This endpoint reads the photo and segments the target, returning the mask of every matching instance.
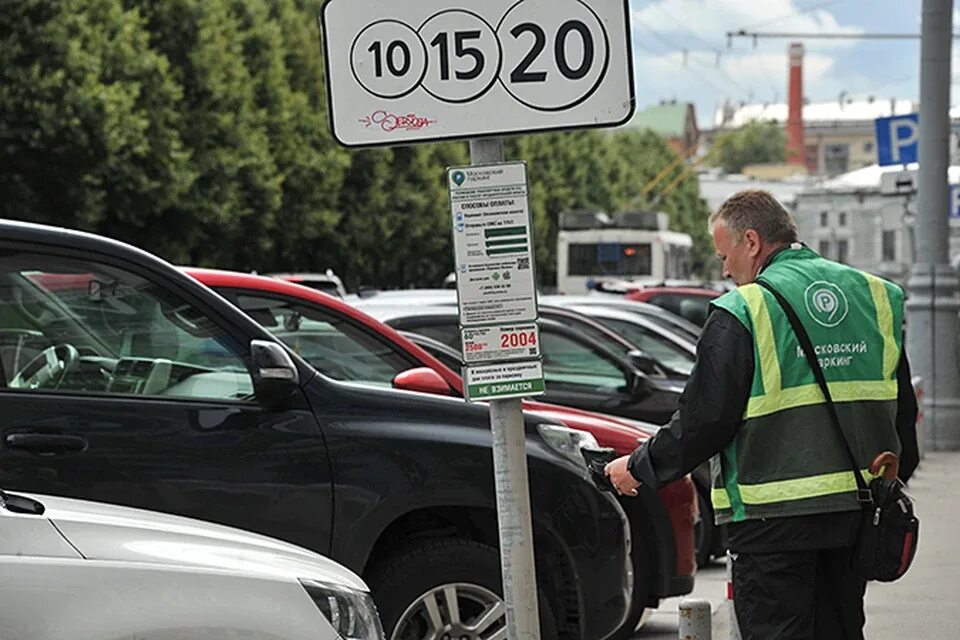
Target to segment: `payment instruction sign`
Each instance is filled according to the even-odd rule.
[[[461,339],[468,401],[502,399],[538,395],[544,393],[544,380],[541,362],[531,217],[529,205],[526,163],[519,162],[451,168],[447,170],[453,230]]]
[[[526,165],[521,163],[451,168],[448,173],[461,327],[467,327],[512,323],[534,322],[537,318],[536,295]]]

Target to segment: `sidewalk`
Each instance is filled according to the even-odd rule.
[[[872,583],[867,587],[865,636],[867,640],[923,640],[929,638],[952,638],[960,636],[960,453],[928,453],[910,483],[908,492],[914,500],[917,514],[921,521],[919,551],[910,572],[898,582],[891,584]],[[695,590],[689,597],[709,600],[713,607],[713,640],[729,640],[729,614],[725,600],[726,574],[723,564],[715,564],[698,572]],[[678,628],[677,610],[680,599],[674,598],[663,602],[636,638],[644,640],[672,640],[677,638]]]

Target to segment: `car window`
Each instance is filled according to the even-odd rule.
[[[694,344],[698,341],[700,334],[700,327],[689,322],[671,313],[656,313],[643,311],[639,315],[663,328],[668,330],[680,337]]]
[[[93,262],[32,254],[14,254],[0,257],[0,369],[5,387],[26,390],[52,390],[226,400],[251,400],[254,386],[248,371],[246,349],[190,305],[146,279],[116,267]]]
[[[459,328],[455,320],[451,322],[433,322],[421,324],[417,323],[403,322],[402,327],[403,329],[426,336],[444,344],[452,347],[459,352],[462,346]]]
[[[608,319],[607,324],[636,345],[648,355],[662,365],[684,375],[689,375],[693,368],[695,358],[692,354],[660,335],[643,326],[627,321],[619,319]]]
[[[626,354],[632,350],[632,347],[624,344],[608,331],[604,331],[604,329],[593,322],[584,322],[578,318],[566,316],[555,316],[554,319],[561,324],[582,334],[598,342],[615,353],[621,354]]]
[[[542,327],[541,332],[541,349],[545,379],[548,384],[557,384],[583,386],[593,389],[603,388],[611,391],[622,390],[627,384],[625,374],[612,360],[605,357],[599,352],[569,337]]]
[[[415,366],[394,347],[343,316],[314,305],[306,305],[284,298],[245,293],[234,296],[236,305],[270,331],[324,375],[337,380],[365,383],[389,388],[396,375]]]
[[[649,302],[666,309],[692,322],[698,326],[704,326],[709,309],[710,299],[702,296],[687,296],[668,294],[652,296]]]

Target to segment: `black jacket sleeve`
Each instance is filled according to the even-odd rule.
[[[899,364],[897,374],[898,389],[896,427],[901,445],[900,460],[898,477],[905,483],[909,480],[919,463],[919,450],[917,438],[916,425],[918,414],[918,408],[908,360],[904,349]]]
[[[629,468],[633,476],[645,485],[655,488],[680,478],[723,449],[731,440],[742,422],[752,383],[754,364],[754,348],[751,334],[733,315],[723,309],[715,309],[708,318],[698,343],[696,363],[679,401],[679,408],[669,423],[636,450],[630,457]]]

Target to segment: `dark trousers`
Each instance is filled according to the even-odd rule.
[[[734,556],[732,577],[735,609],[743,640],[863,640],[865,582],[851,573],[851,548],[774,553],[739,553]]]

